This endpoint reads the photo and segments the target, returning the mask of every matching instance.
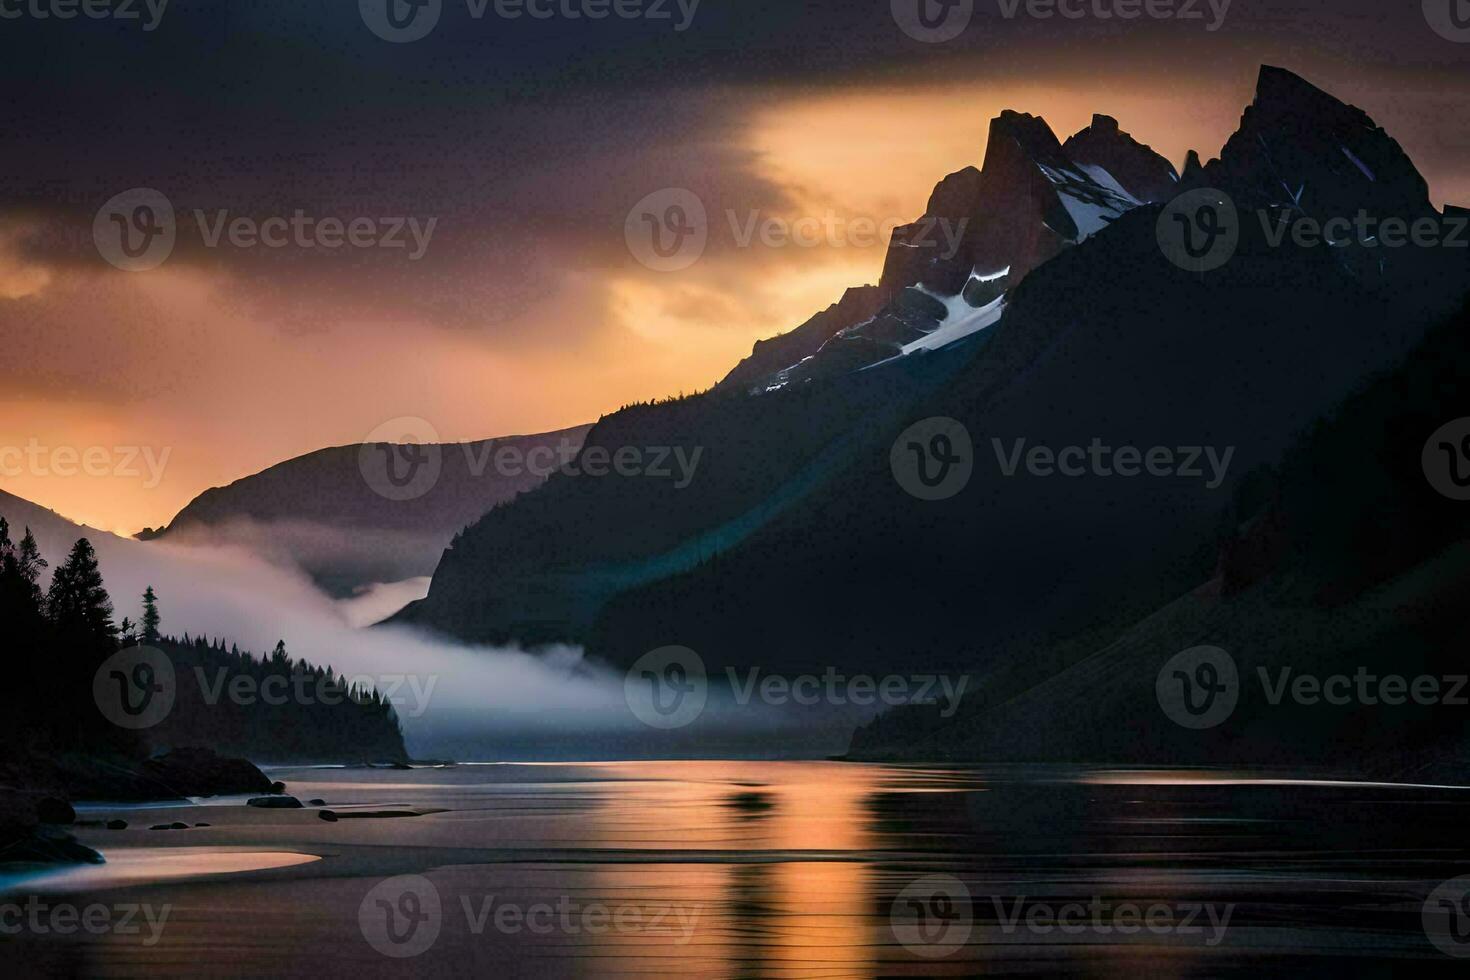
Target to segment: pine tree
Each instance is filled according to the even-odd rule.
[[[145,590],[143,597],[143,612],[141,620],[142,631],[141,642],[146,645],[158,645],[160,637],[159,627],[161,623],[161,617],[157,607],[157,597],[151,584]]]
[[[27,526],[17,557],[17,563],[20,574],[32,587],[38,603],[40,599],[40,590],[38,584],[40,571],[49,565],[40,553],[32,531]]]
[[[46,615],[59,632],[71,639],[85,642],[88,646],[105,655],[113,645],[116,628],[112,621],[112,604],[103,584],[94,549],[85,537],[76,542],[67,559],[55,572],[46,600]]]

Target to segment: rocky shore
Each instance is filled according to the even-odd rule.
[[[207,749],[184,748],[145,760],[84,755],[34,756],[0,762],[0,864],[102,863],[102,855],[76,841],[67,828],[75,822],[74,800],[129,802],[182,799],[186,797],[273,792],[277,786],[247,760],[222,757]]]

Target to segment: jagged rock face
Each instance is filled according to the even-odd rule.
[[[1410,222],[1435,215],[1426,184],[1400,146],[1359,109],[1344,104],[1288,71],[1263,66],[1256,97],[1218,159],[1204,166],[1191,150],[1181,177],[1167,160],[1120,129],[1116,119],[1100,114],[1062,145],[1043,118],[1008,110],[992,121],[984,164],[950,174],[935,188],[922,219],[894,231],[874,305],[847,301],[799,329],[800,337],[766,349],[732,372],[744,390],[758,392],[841,373],[900,354],[902,346],[943,326],[946,318],[924,308],[923,298],[962,296],[972,308],[994,299],[993,287],[977,288],[976,276],[1014,288],[1033,270],[1141,204],[1167,201],[1183,191],[1211,185],[1231,195],[1246,221],[1257,212],[1271,222],[1303,213],[1324,222],[1365,213],[1374,219],[1399,218]],[[1358,279],[1382,278],[1391,262],[1372,240],[1338,252],[1338,262]]]
[[[969,167],[946,176],[933,190],[923,217],[894,231],[877,291],[847,298],[789,334],[761,344],[719,386],[757,393],[799,382],[834,376],[898,355],[903,347],[940,328],[952,313],[934,297],[962,296],[971,309],[982,307],[1064,249],[1086,238],[1141,202],[1171,197],[1177,178],[1169,162],[1119,129],[1112,117],[1096,115],[1092,126],[1067,141],[1078,153],[1069,153],[1042,117],[1007,110],[992,121],[983,168]]]
[[[845,328],[872,318],[883,305],[884,295],[879,286],[866,285],[847,289],[841,300],[789,332],[767,340],[757,341],[751,355],[737,364],[717,386],[716,390],[745,391],[762,380],[813,355],[831,338]]]
[[[894,229],[880,284],[885,299],[894,299],[904,288],[921,283],[931,290],[947,295],[958,293],[965,285],[972,267],[968,243],[980,214],[982,173],[972,166],[944,177],[931,195],[925,215],[916,222]],[[959,252],[952,251],[956,235],[961,245]]]
[[[1197,186],[1212,185],[1230,193],[1238,206],[1246,208],[1288,207],[1321,218],[1352,217],[1362,209],[1379,218],[1398,217],[1409,220],[1434,214],[1426,182],[1400,146],[1361,109],[1341,102],[1288,70],[1263,65],[1253,104],[1246,108],[1239,127],[1226,144],[1218,160],[1212,160],[1191,182]]]
[[[1203,176],[1203,165],[1197,150],[1190,149],[1187,154],[1181,178],[1181,184],[1192,186],[1200,186],[1200,182]]]
[[[1178,174],[1168,160],[1120,129],[1117,120],[1107,115],[1095,114],[1090,126],[1069,138],[1062,148],[1069,160],[1085,167],[1101,167],[1128,193],[1142,203],[1154,203],[1168,200],[1177,193]]]

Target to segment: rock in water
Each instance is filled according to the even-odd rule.
[[[247,802],[249,806],[261,808],[290,809],[297,809],[302,808],[301,802],[293,796],[268,796],[251,798]]]

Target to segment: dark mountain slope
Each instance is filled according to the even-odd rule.
[[[333,447],[288,460],[224,486],[206,490],[187,505],[165,528],[138,535],[144,540],[165,537],[186,542],[198,538],[242,544],[269,557],[297,564],[329,592],[345,596],[361,585],[429,575],[452,536],[493,507],[543,483],[546,477],[523,466],[497,467],[494,454],[505,446],[515,450],[519,458],[540,446],[573,454],[580,446],[590,425],[550,433],[426,447],[442,461],[437,480],[420,495],[398,500],[382,494],[364,474],[362,445]]]
[[[1219,566],[1213,580],[1061,665],[1053,651],[1037,648],[1028,659],[1036,668],[1004,685],[988,685],[949,722],[923,710],[901,710],[857,733],[852,750],[855,757],[1231,765],[1321,765],[1397,778],[1461,780],[1470,757],[1461,705],[1401,703],[1301,704],[1288,697],[1273,705],[1259,677],[1349,675],[1450,678],[1466,674],[1464,651],[1469,632],[1462,599],[1470,587],[1470,518],[1462,503],[1438,493],[1427,479],[1422,456],[1427,438],[1470,405],[1470,312],[1469,307],[1432,331],[1397,368],[1380,376],[1309,428],[1275,464],[1250,474],[1223,515]],[[1154,684],[1161,668],[1175,653],[1207,643],[1229,652],[1242,676],[1239,707],[1216,728],[1193,732],[1170,723],[1155,701]]]
[[[693,647],[714,664],[758,664],[774,669],[996,666],[1054,639],[1124,624],[1209,576],[1219,512],[1243,473],[1278,456],[1297,431],[1371,372],[1392,364],[1459,300],[1470,277],[1463,251],[1418,251],[1365,275],[1336,249],[1273,245],[1260,221],[1241,220],[1239,253],[1222,267],[1204,275],[1185,272],[1166,259],[1156,235],[1160,208],[1138,207],[1044,262],[1010,293],[1002,321],[954,348],[904,357],[868,371],[751,398],[704,399],[609,417],[590,436],[593,443],[648,445],[650,433],[676,435],[680,445],[704,447],[708,464],[685,497],[630,480],[557,482],[493,513],[455,543],[414,619],[473,639],[525,634],[524,608],[548,611],[540,636],[585,640],[594,654],[625,664],[649,649],[674,642]],[[1003,475],[991,439],[1009,454],[1016,445],[1165,447],[1183,459],[1203,446],[1232,455],[1217,487],[1207,477],[1086,475]],[[960,420],[975,443],[975,473],[964,491],[947,500],[926,503],[908,495],[889,473],[890,448],[906,426],[933,415]],[[1321,160],[1295,160],[1296,173],[1318,184],[1336,177],[1340,146]],[[1269,103],[1283,88],[1264,83],[1254,114],[1266,119],[1290,113]]]

